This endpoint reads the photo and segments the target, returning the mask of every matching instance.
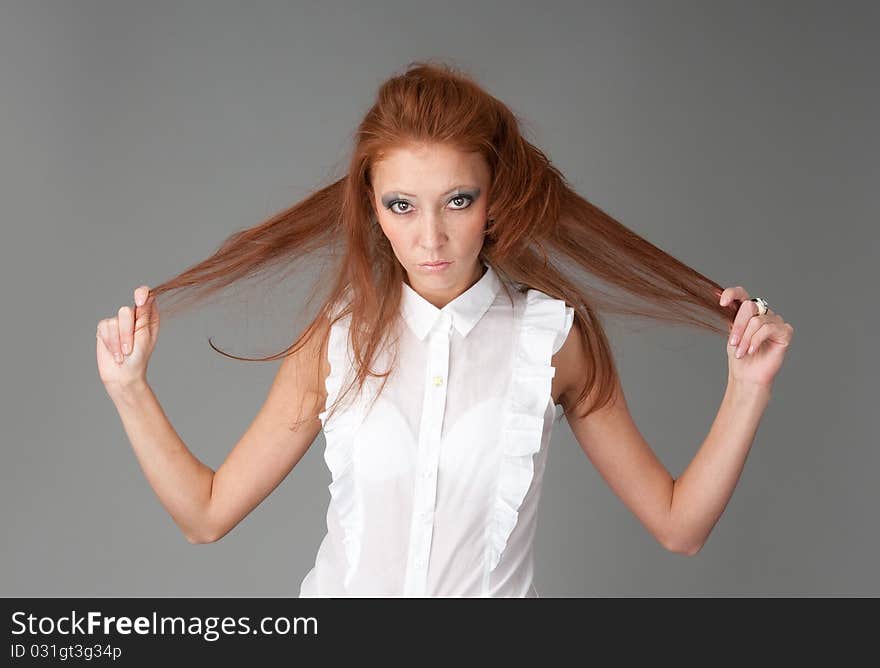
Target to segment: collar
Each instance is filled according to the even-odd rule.
[[[476,283],[443,307],[439,309],[424,298],[403,280],[402,282],[401,309],[404,319],[418,338],[422,341],[444,313],[450,315],[452,322],[462,337],[466,336],[490,307],[501,287],[501,281],[491,266],[483,262],[486,271]]]

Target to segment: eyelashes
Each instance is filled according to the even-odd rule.
[[[458,211],[468,209],[475,199],[471,195],[463,194],[459,194],[450,198],[449,202],[453,202],[457,200],[465,200],[467,205],[452,209]],[[405,200],[398,199],[389,203],[386,208],[388,209],[397,215],[406,215],[408,210],[401,211],[393,208],[398,204],[403,204],[410,208],[411,203]]]

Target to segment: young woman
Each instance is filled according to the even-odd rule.
[[[723,288],[640,237],[574,192],[544,154],[521,136],[513,113],[469,78],[447,66],[418,62],[383,84],[357,132],[347,175],[257,226],[232,235],[213,256],[154,288],[137,287],[134,302],[98,324],[97,359],[101,378],[120,415],[141,467],[161,502],[191,542],[213,542],[227,534],[284,479],[323,429],[331,479],[326,531],[313,566],[300,582],[300,596],[536,596],[532,547],[545,463],[557,404],[583,450],[619,498],[666,549],[691,556],[701,548],[733,493],[794,329],[743,287]],[[314,318],[286,352],[283,360],[263,408],[216,473],[197,459],[176,434],[147,383],[145,371],[159,332],[158,294],[195,288],[204,296],[255,273],[293,267],[308,255],[329,250],[336,259],[314,279],[327,291]],[[631,418],[600,318],[602,312],[636,315],[700,327],[725,335],[728,366],[727,390],[707,438],[683,474],[674,480],[644,439]],[[585,274],[605,281],[611,291],[586,285]]]

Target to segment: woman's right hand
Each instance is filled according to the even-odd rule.
[[[157,342],[159,331],[159,314],[154,297],[147,286],[140,286],[134,291],[135,307],[121,306],[116,316],[100,320],[97,327],[97,361],[100,378],[106,387],[124,387],[136,382],[145,381],[148,361]]]

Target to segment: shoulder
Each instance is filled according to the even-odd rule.
[[[532,288],[528,288],[520,295],[523,302],[523,325],[530,328],[536,328],[551,332],[553,336],[552,350],[551,354],[555,355],[564,344],[571,329],[574,318],[574,308],[568,305],[564,300],[555,298],[539,290]]]
[[[318,316],[311,333],[303,342],[296,352],[286,355],[279,370],[279,374],[296,379],[298,387],[302,391],[310,396],[321,398],[326,394],[323,380],[330,374],[330,360],[334,354],[332,348],[334,344],[329,320],[324,316]]]
[[[558,382],[559,391],[558,396],[558,403],[566,408],[574,404],[576,399],[582,393],[584,381],[588,375],[591,362],[589,355],[584,349],[589,348],[579,327],[572,325],[562,346],[553,356],[552,365],[558,370],[554,381]]]
[[[567,400],[572,396],[572,392],[578,393],[581,388],[581,380],[586,377],[588,361],[583,351],[584,345],[583,335],[578,327],[574,325],[574,308],[568,305],[562,300],[552,300],[559,303],[556,308],[561,310],[562,315],[557,315],[556,335],[552,350],[551,364],[556,370],[554,378],[554,385],[558,392],[557,403],[565,405]]]
[[[582,343],[577,327],[573,326],[576,310],[562,299],[555,298],[538,289],[527,287],[519,290],[522,310],[522,325],[526,331],[526,343],[533,351],[545,350],[550,357],[549,364],[556,369],[552,384],[553,403],[561,403],[576,385],[579,378],[583,378],[585,365],[581,349]],[[531,335],[533,341],[527,341]]]

